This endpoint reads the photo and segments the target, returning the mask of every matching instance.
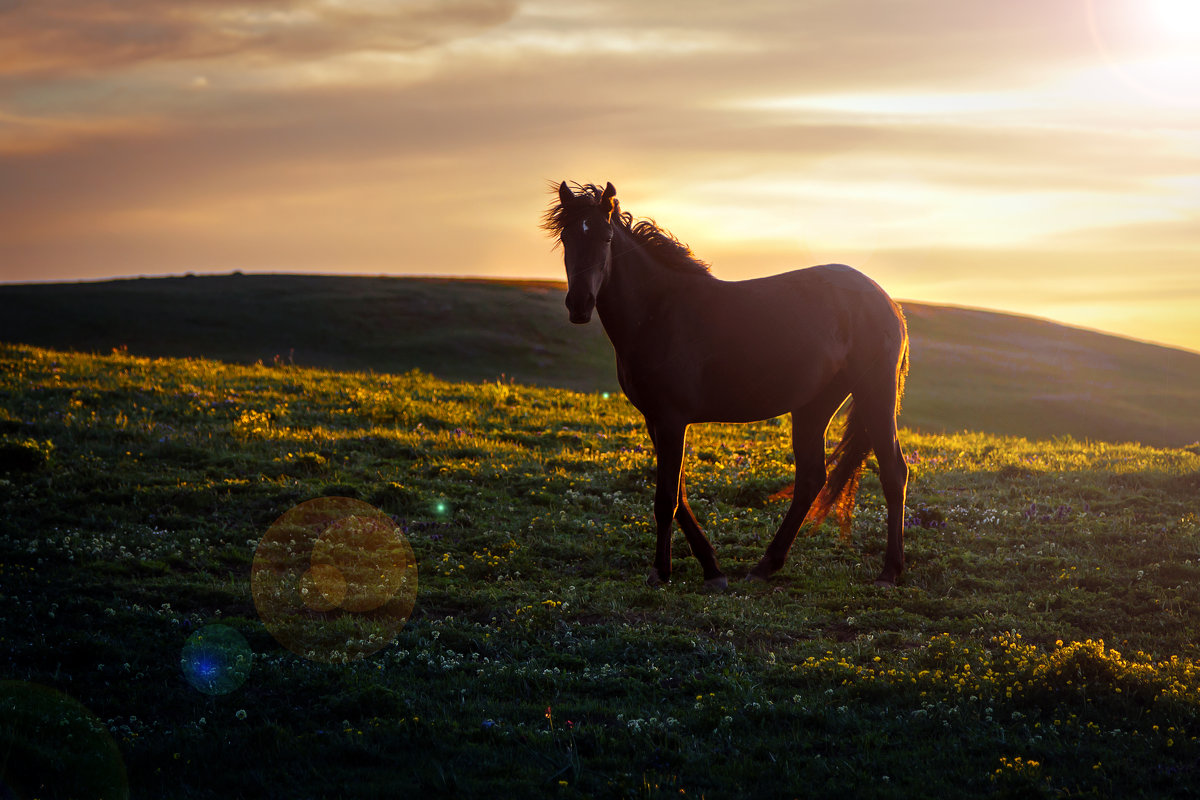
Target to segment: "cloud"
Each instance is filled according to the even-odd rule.
[[[429,74],[420,52],[441,47],[459,37],[471,37],[510,20],[517,9],[516,0],[261,0],[254,2],[210,0],[164,3],[153,0],[11,0],[0,7],[0,118],[0,156],[50,152],[94,141],[105,142],[184,134],[198,128],[271,125],[267,112],[303,90],[349,85],[406,85]]]
[[[1063,232],[1050,239],[1049,243],[1063,249],[1071,249],[1083,245],[1103,248],[1111,252],[1122,252],[1133,251],[1147,253],[1175,252],[1188,254],[1190,265],[1186,273],[1190,276],[1195,276],[1195,265],[1200,259],[1200,213],[1194,201],[1189,208],[1176,207],[1169,218],[1145,222],[1096,227],[1087,227]],[[1164,209],[1164,213],[1169,213],[1170,209]]]
[[[240,58],[263,62],[327,57],[354,51],[411,51],[494,26],[510,19],[516,8],[515,0],[409,0],[405,2],[310,0],[194,0],[166,3],[155,0],[39,0],[0,7],[0,47],[7,53],[2,74],[45,77],[93,75],[150,61],[169,62]]]
[[[1159,107],[1121,83],[1091,37],[1083,3],[837,0],[784,1],[636,0],[190,0],[0,0],[0,263],[23,278],[230,269],[560,275],[561,263],[537,228],[547,179],[615,182],[629,211],[660,219],[731,279],[832,259],[859,260],[915,297],[984,305],[994,296],[1018,311],[1020,281],[1063,270],[1076,277],[1122,270],[1116,252],[1171,271],[1200,249],[1183,227],[1195,219],[1196,113]],[[1096,291],[1128,292],[1128,285],[1092,280]]]

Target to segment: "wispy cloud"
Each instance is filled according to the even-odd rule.
[[[1,9],[0,45],[6,52],[4,75],[46,77],[91,76],[148,62],[202,62],[238,58],[253,66],[278,61],[306,60],[362,51],[403,52],[417,50],[508,21],[517,8],[514,0],[409,0],[402,2],[318,0],[192,0],[168,4],[155,0],[40,0],[15,3]]]
[[[1151,271],[1166,276],[1162,298],[1180,297],[1200,248],[1190,228],[1200,216],[1200,107],[1177,99],[1200,96],[1192,39],[1166,36],[1133,0],[962,2],[955,0],[818,0],[814,2],[641,0],[190,0],[0,0],[0,259],[10,280],[235,269],[558,275],[561,268],[536,227],[546,179],[614,180],[628,209],[663,221],[731,279],[826,259],[865,264],[899,295],[1019,310],[1041,291],[1056,296],[1049,266],[1120,301]],[[1119,267],[1118,253],[1139,268]]]

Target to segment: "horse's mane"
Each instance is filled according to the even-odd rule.
[[[674,269],[695,272],[709,272],[709,265],[694,255],[688,246],[677,239],[668,231],[661,228],[651,219],[636,220],[629,212],[622,211],[618,200],[613,200],[616,204],[612,218],[614,222],[631,235],[640,246],[655,256],[659,262]],[[579,215],[574,207],[566,207],[557,201],[545,213],[541,227],[554,237],[560,237],[563,231]],[[593,184],[576,184],[574,193],[576,197],[589,199],[592,205],[598,205],[604,189]],[[556,198],[558,184],[553,184]]]

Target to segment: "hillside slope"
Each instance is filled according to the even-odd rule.
[[[903,302],[911,336],[912,366],[903,418],[908,425],[928,430],[973,430],[1038,438],[1059,436],[1180,446],[1200,441],[1200,355],[1022,316]]]
[[[560,283],[404,278],[232,274],[225,276],[125,280],[91,283],[0,286],[0,341],[97,352],[125,346],[131,353],[152,356],[201,356],[242,363],[279,359],[302,365],[348,370],[400,372],[418,368],[450,380],[490,380],[505,377],[519,382],[589,391],[617,391],[612,353],[599,325],[573,326],[566,320]],[[1039,438],[1058,436],[1179,446],[1200,440],[1200,355],[1018,316],[905,302],[912,340],[912,368],[902,420],[909,427],[930,431],[974,430]]]

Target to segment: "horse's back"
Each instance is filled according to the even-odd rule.
[[[742,281],[696,280],[676,295],[671,311],[646,321],[640,346],[622,366],[622,384],[636,405],[662,400],[691,420],[740,422],[773,416],[799,409],[832,385],[844,385],[848,394],[856,376],[878,368],[881,362],[898,361],[905,345],[906,334],[902,315],[883,290],[863,274],[845,265],[826,265]]]
[[[806,275],[828,288],[827,294],[831,302],[838,302],[868,317],[868,321],[878,326],[881,332],[898,331],[905,340],[907,333],[902,311],[886,292],[873,280],[855,268],[842,264],[827,264],[794,271],[785,275]]]
[[[855,268],[842,264],[827,264],[796,270],[746,282],[761,284],[754,290],[767,304],[792,311],[796,327],[812,331],[819,330],[830,346],[829,352],[841,353],[851,371],[857,372],[881,361],[899,361],[908,348],[907,326],[901,309],[876,282]]]
[[[791,271],[771,276],[740,282],[743,286],[750,288],[766,302],[791,306],[802,312],[837,312],[854,317],[864,317],[864,322],[874,322],[886,331],[898,329],[906,335],[904,319],[899,307],[876,282],[855,268],[842,264],[825,264]]]
[[[855,297],[860,301],[885,300],[887,305],[894,305],[885,291],[873,280],[858,270],[847,265],[835,263],[809,267],[759,279],[765,283],[776,283],[780,285],[790,285],[808,297],[839,297],[852,301]]]

